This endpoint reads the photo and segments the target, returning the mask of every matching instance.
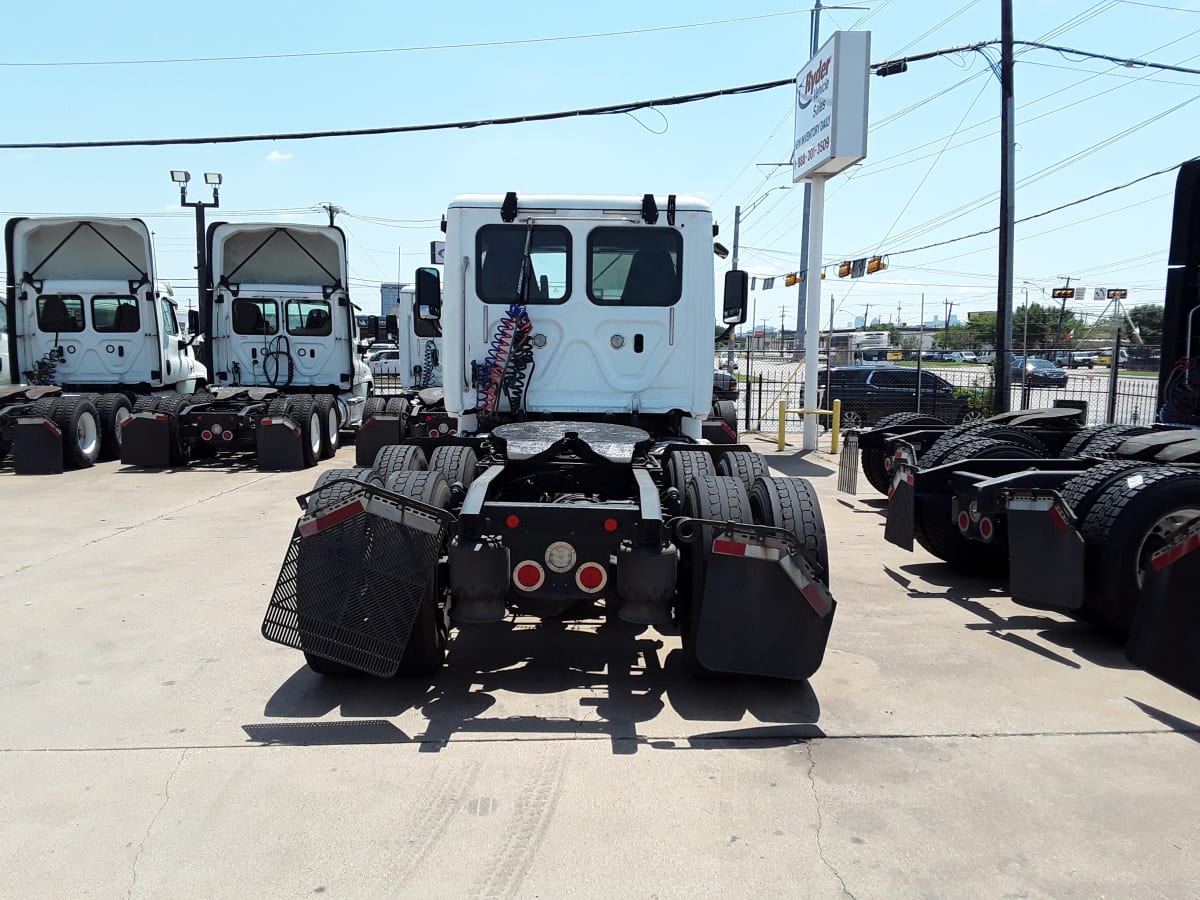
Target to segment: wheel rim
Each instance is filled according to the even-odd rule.
[[[1192,508],[1182,508],[1171,512],[1161,518],[1150,528],[1142,542],[1138,552],[1136,577],[1139,588],[1143,586],[1146,574],[1150,564],[1151,557],[1200,517],[1200,509]]]
[[[336,448],[338,444],[339,432],[338,416],[336,408],[331,407],[328,411],[328,415],[326,425],[329,444],[331,448]]]
[[[80,452],[87,457],[91,457],[98,452],[99,442],[99,430],[97,422],[93,414],[85,411],[80,416],[77,422],[75,432],[76,444]]]
[[[122,422],[130,408],[123,406],[118,406],[114,411],[114,422],[113,435],[115,443],[118,449],[122,446],[123,434]]]
[[[851,429],[862,427],[862,417],[857,411],[842,412],[841,419],[841,427]]]
[[[311,414],[309,428],[310,445],[314,453],[319,453],[321,444],[321,425],[319,413],[314,410]]]
[[[971,423],[981,421],[985,418],[984,414],[978,410],[968,410],[964,415],[962,419],[962,423]]]

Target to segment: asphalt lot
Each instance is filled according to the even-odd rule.
[[[920,551],[910,555],[882,541],[881,498],[838,496],[832,456],[771,456],[777,473],[810,476],[823,498],[838,611],[825,664],[809,684],[693,681],[681,671],[677,639],[627,627],[510,622],[459,633],[437,682],[326,681],[308,672],[298,653],[264,641],[257,632],[297,511],[293,497],[312,485],[314,472],[264,474],[241,464],[144,474],[112,463],[65,475],[21,478],[0,469],[0,656],[4,661],[0,734],[0,896],[20,897],[743,896],[840,897],[1192,897],[1200,880],[1200,702],[1128,665],[1119,649],[1066,617],[1016,607],[996,585],[957,577]],[[333,464],[351,465],[354,450],[345,447]]]

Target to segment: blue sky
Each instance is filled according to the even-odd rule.
[[[4,11],[6,141],[149,138],[333,129],[454,121],[604,105],[792,77],[807,60],[809,7],[798,3],[560,3],[209,3],[193,6],[135,2],[23,4]],[[201,172],[223,173],[222,208],[210,216],[235,220],[327,221],[316,204],[334,202],[350,239],[351,295],[368,312],[377,308],[379,281],[406,280],[424,262],[448,199],[463,192],[692,194],[712,202],[726,245],[732,241],[734,206],[748,207],[769,189],[790,183],[789,169],[758,165],[787,160],[792,140],[792,91],[781,89],[628,115],[395,136],[133,149],[0,151],[0,215],[142,215],[154,230],[159,269],[185,301],[195,295],[192,211],[181,209],[167,170],[190,169],[192,196],[204,196]],[[827,187],[824,263],[876,253],[890,254],[888,271],[851,282],[830,271],[824,289],[822,322],[832,298],[839,327],[863,311],[914,321],[924,291],[929,319],[949,298],[956,314],[995,308],[996,236],[992,234],[913,254],[899,251],[993,227],[997,222],[999,86],[979,53],[913,63],[906,74],[871,81],[868,157]],[[1018,217],[1039,212],[1181,161],[1200,152],[1200,75],[1152,72],[1036,50],[1019,54],[1016,68]],[[1034,300],[1068,274],[1077,284],[1128,288],[1131,304],[1162,301],[1173,179],[1170,174],[1018,227],[1015,266],[1018,304],[1027,279]],[[1200,68],[1200,4],[1192,0],[1015,0],[1015,36],[1114,55]],[[998,0],[844,2],[864,10],[829,10],[822,16],[822,41],[835,29],[870,29],[873,61],[999,37]],[[741,266],[758,276],[781,275],[798,268],[802,189],[773,191],[741,223]],[[304,57],[129,65],[43,65],[51,63],[378,50],[609,34],[618,35],[517,44]],[[796,288],[755,292],[758,320],[795,322]],[[1075,304],[1096,313],[1104,304]]]

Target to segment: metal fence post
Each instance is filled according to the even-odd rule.
[[[1118,381],[1118,370],[1120,350],[1120,325],[1118,319],[1118,325],[1115,331],[1110,370],[1110,377],[1107,412],[1107,423],[1114,424]]]

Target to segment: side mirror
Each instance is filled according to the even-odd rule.
[[[369,315],[367,318],[367,324],[366,328],[367,332],[367,336],[370,341],[375,341],[379,339],[379,330],[378,332],[379,317],[375,315]]]
[[[416,270],[415,287],[415,295],[413,303],[413,329],[415,336],[424,338],[440,337],[441,295],[440,274],[436,268],[423,267]]]
[[[390,340],[399,341],[399,329],[396,315],[388,314],[385,320],[385,327],[386,337]]]
[[[736,270],[725,273],[722,322],[727,325],[743,324],[746,320],[747,314],[748,286],[748,274],[743,270]]]
[[[199,323],[199,314],[197,310],[193,309],[189,309],[187,312],[187,325],[189,333],[194,336],[199,333],[200,328]]]
[[[190,340],[180,339],[177,342],[177,346],[180,352],[185,351],[190,347]]]

